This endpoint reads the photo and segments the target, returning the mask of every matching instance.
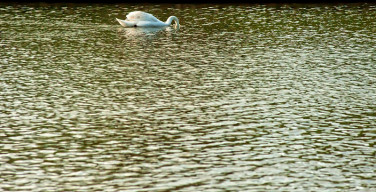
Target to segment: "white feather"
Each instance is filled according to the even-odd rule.
[[[124,27],[163,27],[171,25],[172,21],[175,21],[177,29],[179,26],[179,22],[178,18],[174,16],[170,16],[167,20],[166,22],[163,22],[158,19],[151,14],[145,12],[139,11],[135,11],[130,13],[126,16],[126,20],[115,19]]]

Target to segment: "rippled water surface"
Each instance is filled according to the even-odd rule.
[[[372,4],[292,5],[160,5],[144,4],[137,5],[121,4],[3,4],[0,10],[0,190],[7,191],[376,191],[376,6]],[[116,22],[115,17],[123,19],[132,10],[145,10],[165,21],[169,15],[176,15],[182,24],[178,31],[171,27],[160,30],[124,29]]]

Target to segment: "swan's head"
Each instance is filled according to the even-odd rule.
[[[175,16],[170,16],[167,21],[166,23],[170,25],[172,22],[172,21],[176,21],[175,22],[176,26],[175,24],[175,29],[179,29],[180,28],[179,19]]]

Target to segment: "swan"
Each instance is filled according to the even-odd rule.
[[[165,27],[171,25],[172,21],[175,21],[176,25],[176,29],[180,27],[178,18],[174,16],[170,16],[167,20],[166,22],[163,22],[158,19],[151,14],[141,11],[134,11],[130,13],[126,16],[126,20],[115,19],[124,27]]]

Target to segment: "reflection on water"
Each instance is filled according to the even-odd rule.
[[[134,37],[147,35],[152,36],[156,36],[157,33],[161,31],[166,30],[167,27],[161,27],[159,28],[122,28],[121,32],[122,31],[124,32],[124,36],[127,37]]]
[[[120,35],[127,43],[133,42],[135,43],[139,43],[146,40],[150,40],[157,39],[158,41],[159,36],[163,35],[163,33],[170,34],[171,36],[171,33],[175,33],[180,29],[176,29],[169,27],[160,27],[156,28],[119,28],[118,31]]]
[[[375,165],[376,117],[376,64],[376,6],[371,4],[313,5],[157,5],[13,4],[0,4],[0,70],[0,189],[6,191],[208,191],[305,191],[310,190],[349,191],[372,191],[376,189]],[[134,10],[144,10],[162,19],[175,14],[183,25],[180,30],[168,28],[157,31],[143,31],[137,28],[124,29],[115,20]]]

